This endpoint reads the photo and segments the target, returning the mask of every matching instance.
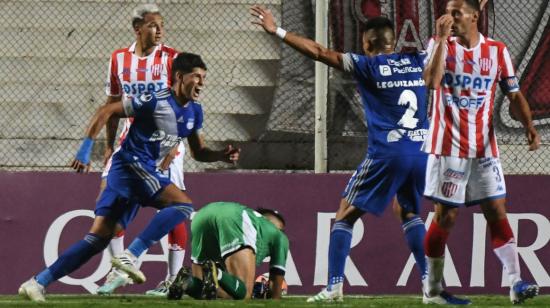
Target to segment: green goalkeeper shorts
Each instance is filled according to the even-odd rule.
[[[237,207],[232,203],[218,202],[209,204],[196,213],[192,221],[191,226],[192,243],[191,258],[194,263],[200,264],[208,260],[222,262],[225,257],[238,250],[245,247],[250,247],[255,253],[256,249],[257,232],[247,211],[241,206]]]

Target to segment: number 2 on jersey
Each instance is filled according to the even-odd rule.
[[[409,129],[415,129],[419,120],[414,117],[415,114],[418,109],[417,98],[415,93],[411,90],[406,89],[402,92],[400,96],[398,101],[398,105],[403,106],[408,106],[405,112],[397,124]]]

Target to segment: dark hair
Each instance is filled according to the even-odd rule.
[[[177,71],[185,74],[192,72],[194,68],[201,68],[207,70],[206,65],[200,56],[196,54],[190,53],[179,53],[177,57],[174,60],[172,66],[172,71],[173,77]]]
[[[389,28],[393,33],[394,29],[394,26],[391,20],[386,17],[381,16],[377,16],[368,20],[365,25],[364,31],[367,31],[372,29],[377,30],[381,30],[387,28]]]
[[[480,5],[479,0],[464,0],[464,4],[465,3],[471,8],[480,13],[481,9]]]
[[[281,221],[283,226],[283,228],[286,224],[285,220],[281,214],[276,210],[264,208],[259,207],[261,208],[257,208],[256,211],[262,215],[270,215],[275,217]]]

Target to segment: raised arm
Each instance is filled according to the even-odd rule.
[[[528,103],[521,91],[517,91],[506,94],[509,99],[510,103],[509,110],[513,118],[520,121],[524,127],[530,151],[537,150],[540,146],[541,140],[539,135],[533,124],[531,113]]]
[[[436,23],[436,36],[433,43],[433,47],[429,50],[430,54],[428,56],[429,60],[424,69],[423,76],[427,87],[431,89],[435,89],[439,88],[444,74],[445,68],[446,42],[447,39],[450,35],[453,19],[451,15],[445,14],[438,19]]]
[[[86,135],[78,152],[77,153],[75,158],[70,166],[78,172],[88,172],[90,168],[90,157],[94,142],[95,139],[101,130],[106,124],[110,117],[114,116],[118,118],[126,117],[122,103],[121,101],[104,105],[97,109],[97,110],[89,124],[85,134]]]
[[[314,41],[291,32],[287,32],[281,28],[276,26],[276,22],[271,11],[260,6],[256,5],[251,7],[251,14],[256,18],[252,23],[263,27],[266,32],[272,35],[276,35],[282,39],[286,44],[308,57],[316,61],[319,61],[327,65],[338,69],[343,70],[342,58],[342,54],[333,50],[327,48]]]
[[[488,1],[489,0],[479,0],[480,5],[480,9],[483,10]]]

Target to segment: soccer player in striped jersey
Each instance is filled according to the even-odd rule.
[[[132,24],[136,37],[136,41],[128,47],[116,50],[111,54],[106,85],[107,104],[118,101],[123,97],[136,97],[146,92],[152,92],[169,88],[171,80],[172,63],[177,53],[175,49],[163,44],[162,40],[164,36],[164,22],[158,7],[153,4],[145,4],[139,6],[133,11]],[[187,231],[185,223],[181,223],[168,233],[168,253],[167,276],[165,280],[161,281],[155,289],[147,291],[146,294],[164,296],[167,292],[167,288],[183,264],[187,239]],[[133,119],[129,118],[125,119],[116,148],[114,145],[119,119],[113,117],[106,126],[107,136],[107,144],[105,154],[105,166],[102,176],[102,187],[105,187],[105,181],[111,165],[111,155],[118,150],[128,132]],[[170,177],[176,186],[185,191],[183,172],[183,160],[185,153],[185,145],[181,143],[169,153],[159,166],[162,170],[168,170]],[[112,269],[107,276],[105,283],[98,290],[98,294],[109,294],[114,292],[116,288],[123,286],[132,281],[124,274]],[[113,257],[122,254],[124,250],[124,230],[120,227],[108,248]]]
[[[425,228],[419,215],[424,186],[425,170],[427,155],[420,150],[428,128],[426,88],[422,75],[425,53],[422,52],[395,54],[395,36],[392,22],[384,17],[374,17],[366,23],[363,35],[363,48],[365,55],[349,53],[344,54],[328,49],[313,41],[277,27],[270,11],[258,6],[253,6],[252,13],[256,18],[254,23],[263,27],[265,31],[282,38],[284,42],[308,57],[354,75],[360,93],[368,126],[368,148],[366,157],[352,176],[342,196],[330,237],[328,270],[329,274],[327,287],[315,296],[308,298],[308,302],[342,301],[343,297],[344,267],[350,251],[353,227],[354,223],[365,213],[381,215],[385,209],[396,197],[401,208],[400,217],[404,234],[408,245],[415,258],[421,277],[425,277],[426,265],[423,247]]]
[[[510,113],[523,124],[530,150],[536,150],[540,145],[540,138],[533,124],[528,103],[521,93],[508,50],[503,43],[484,36],[478,31],[477,24],[480,13],[480,3],[476,0],[452,0],[447,3],[446,14],[437,20],[436,36],[429,42],[427,62],[424,74],[427,85],[434,90],[434,100],[429,134],[423,148],[429,155],[427,166],[425,195],[435,202],[435,215],[426,236],[425,249],[428,259],[428,277],[424,286],[424,303],[448,304],[442,284],[445,245],[450,231],[454,224],[460,207],[479,204],[489,226],[493,250],[502,263],[509,278],[511,302],[519,303],[538,294],[538,286],[521,280],[516,241],[507,219],[505,203],[506,191],[493,122],[494,98],[498,84],[510,100]]]
[[[185,53],[177,56],[173,63],[172,85],[170,89],[165,89],[152,93],[146,92],[137,97],[124,97],[121,101],[104,105],[97,110],[88,127],[85,138],[71,166],[78,172],[87,172],[90,167],[90,158],[95,138],[111,116],[123,118],[134,117],[134,121],[120,149],[113,155],[112,164],[107,177],[107,186],[102,191],[96,202],[95,217],[92,227],[84,239],[74,244],[61,254],[53,264],[22,284],[19,289],[19,294],[33,301],[44,301],[45,288],[53,282],[79,268],[93,256],[105,249],[114,234],[117,224],[126,227],[139,207],[144,206],[151,206],[159,209],[145,228],[121,255],[114,258],[112,262],[113,266],[129,275],[134,282],[141,283],[146,280],[145,276],[136,265],[137,260],[153,243],[157,242],[178,224],[189,218],[193,209],[190,197],[172,182],[168,175],[159,170],[158,165],[172,148],[178,145],[183,139],[187,139],[191,150],[200,161],[219,161],[232,162],[238,158],[238,151],[228,152],[224,150],[214,151],[205,146],[202,135],[203,117],[202,107],[197,100],[203,88],[206,75],[206,66],[199,55]]]

